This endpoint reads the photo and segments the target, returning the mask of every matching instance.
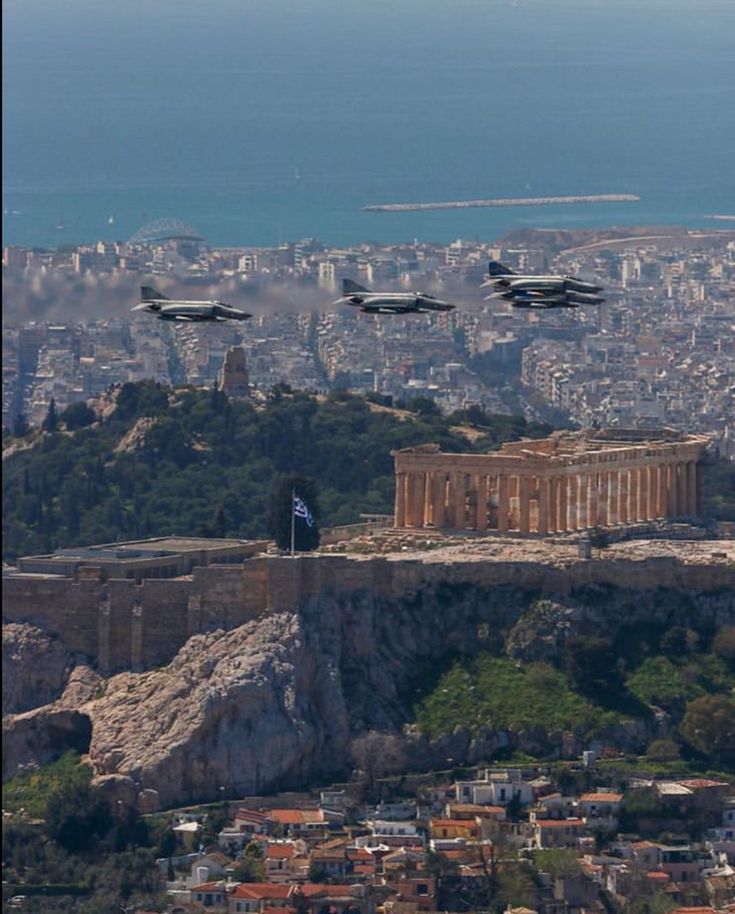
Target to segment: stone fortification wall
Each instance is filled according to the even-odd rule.
[[[97,650],[100,595],[99,583],[85,581],[75,584],[69,579],[61,577],[28,575],[24,576],[4,576],[2,582],[3,621],[27,623],[35,625],[47,632],[61,636],[67,648],[73,652],[94,656]]]
[[[409,598],[420,591],[449,584],[489,590],[506,586],[519,587],[543,596],[563,596],[580,587],[593,584],[648,590],[663,586],[691,591],[735,590],[735,571],[724,562],[685,563],[673,556],[650,556],[643,559],[611,558],[563,563],[524,561],[388,559],[382,556],[356,558],[343,555],[305,555],[297,557],[258,556],[239,566],[213,566],[196,568],[190,577],[166,580],[123,580],[74,582],[68,578],[27,575],[8,576],[3,579],[3,621],[29,622],[58,637],[70,651],[88,656],[102,673],[146,669],[168,663],[191,635],[218,629],[233,629],[264,613],[293,612],[318,597],[364,592],[389,601]]]
[[[213,566],[196,568],[192,576],[175,579],[145,579],[139,584],[132,580],[114,579],[107,582],[88,580],[78,583],[62,576],[11,575],[3,578],[3,621],[31,623],[58,637],[71,652],[87,656],[101,672],[108,674],[125,670],[143,670],[169,662],[190,635],[219,628],[234,628],[255,617],[267,607],[267,567],[257,558],[242,566]]]

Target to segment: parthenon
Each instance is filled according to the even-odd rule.
[[[506,532],[547,534],[655,520],[696,517],[698,510],[698,461],[709,439],[700,435],[688,435],[670,430],[637,430],[611,429],[553,433],[549,438],[507,443],[500,450],[484,454],[443,453],[435,443],[394,452],[396,480],[394,527],[492,530]]]

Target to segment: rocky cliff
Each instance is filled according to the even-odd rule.
[[[62,695],[69,673],[74,665],[74,658],[58,638],[53,638],[34,625],[10,623],[2,627],[2,711],[3,715],[23,712],[54,701]]]
[[[394,596],[367,587],[338,593],[330,587],[313,594],[294,609],[275,610],[233,630],[192,636],[168,666],[142,673],[125,672],[95,685],[80,686],[79,675],[57,703],[4,720],[4,736],[12,760],[6,774],[47,758],[47,729],[78,744],[89,722],[89,756],[99,776],[124,776],[129,789],[156,791],[161,805],[218,797],[223,787],[228,795],[240,795],[323,780],[349,770],[351,740],[370,729],[395,732],[412,719],[415,702],[453,660],[483,651],[505,652],[520,661],[555,658],[570,633],[617,635],[638,625],[685,626],[710,633],[723,624],[735,624],[735,573],[719,567],[715,586],[709,587],[703,566],[692,566],[691,587],[686,586],[686,565],[680,566],[675,587],[663,579],[649,586],[629,585],[642,579],[642,560],[629,579],[585,571],[584,580],[550,601],[535,581],[528,587],[520,573],[516,582],[491,587],[432,573],[421,587]],[[449,752],[456,761],[484,758],[496,748],[518,739],[518,734],[496,734],[487,726],[481,734],[455,733],[433,745],[414,735],[416,756],[428,764]],[[630,738],[646,741],[640,729]]]

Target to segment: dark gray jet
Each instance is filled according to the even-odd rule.
[[[485,299],[499,298],[510,302],[516,308],[555,308],[562,307],[575,308],[582,304],[594,305],[600,304],[605,300],[595,293],[602,291],[602,287],[571,276],[553,275],[525,275],[516,273],[508,267],[496,261],[490,261],[488,267],[488,279],[483,283],[483,287],[492,287],[495,291]]]
[[[365,313],[380,314],[397,314],[428,313],[433,311],[444,312],[454,310],[454,305],[440,300],[428,294],[419,292],[374,292],[348,279],[342,279],[342,296],[334,304],[346,304],[358,307]]]
[[[141,286],[141,301],[130,310],[135,311],[141,311],[154,314],[159,320],[185,322],[220,322],[228,320],[246,320],[253,316],[218,300],[208,301],[175,300],[169,299],[150,286]]]

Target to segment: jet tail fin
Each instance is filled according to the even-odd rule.
[[[141,286],[141,300],[145,301],[150,300],[168,300],[166,296],[160,293],[154,288],[150,286]]]
[[[503,275],[513,275],[514,271],[500,262],[498,261],[490,260],[488,266],[488,272],[491,277]]]
[[[370,291],[368,289],[349,279],[342,279],[342,289],[343,295],[350,295],[358,293],[366,293]]]

